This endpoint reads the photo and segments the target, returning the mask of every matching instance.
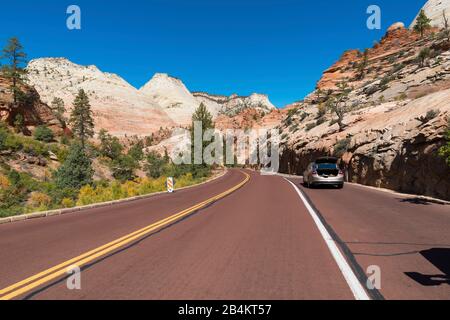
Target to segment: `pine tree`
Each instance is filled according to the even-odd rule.
[[[197,108],[192,117],[192,126],[195,121],[198,121],[202,123],[202,130],[203,132],[208,129],[213,129],[214,127],[213,118],[211,114],[203,103],[202,102],[198,108]]]
[[[422,38],[423,38],[425,31],[431,28],[431,19],[428,18],[424,10],[421,10],[414,26],[414,30],[419,33],[420,33],[421,37]]]
[[[15,37],[10,39],[5,47],[2,52],[3,52],[0,58],[8,61],[8,64],[2,67],[2,73],[5,77],[11,81],[10,89],[13,95],[14,106],[16,105],[22,93],[19,86],[23,81],[27,72],[22,66],[26,63],[26,55],[23,51],[23,47],[19,40]]]
[[[192,149],[192,156],[194,161],[195,152],[194,133],[194,122],[200,122],[202,129],[202,136],[206,130],[210,129],[214,129],[215,125],[214,126],[213,118],[211,114],[203,103],[201,103],[194,113],[192,117],[191,133]],[[202,138],[201,153],[203,156],[203,153],[208,144],[208,142],[203,141],[203,135]],[[196,151],[200,154],[200,149]]]
[[[81,144],[75,141],[70,147],[69,152],[66,159],[57,171],[55,175],[55,181],[58,188],[65,189],[80,189],[82,186],[87,185],[92,183],[92,179],[94,174],[94,170],[92,168],[92,163]]]
[[[70,117],[70,122],[74,135],[81,141],[81,145],[83,149],[85,148],[86,140],[94,136],[94,122],[91,108],[90,107],[89,99],[87,95],[83,89],[80,89],[78,94],[75,99],[73,105],[74,106]]]
[[[64,130],[67,126],[67,120],[65,116],[66,109],[65,108],[64,102],[61,98],[55,97],[51,103],[51,108],[54,115],[60,123],[61,126]]]

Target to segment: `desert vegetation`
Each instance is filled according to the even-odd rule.
[[[0,120],[0,217],[70,207],[120,199],[140,195],[144,195],[165,190],[166,177],[170,176],[176,178],[176,188],[187,186],[201,182],[211,175],[211,167],[206,165],[174,165],[167,154],[161,155],[152,151],[146,151],[146,147],[156,144],[154,134],[146,138],[135,138],[123,141],[104,130],[96,131],[88,93],[80,89],[73,101],[69,118],[63,100],[55,96],[50,106],[50,110],[62,130],[55,132],[46,123],[29,129],[24,115],[18,111],[11,124]],[[7,63],[2,67],[0,76],[8,80],[10,100],[7,105],[13,110],[20,110],[20,106],[28,107],[23,90],[27,73],[24,68],[26,56],[18,39],[12,38],[3,51],[2,59]],[[205,129],[213,127],[212,117],[204,106],[200,106],[193,116],[193,121],[202,121]],[[94,162],[102,164],[110,171],[111,179],[96,178],[96,169]],[[32,172],[35,167],[44,172],[43,177],[38,177]],[[157,135],[161,135],[166,131],[162,127]]]

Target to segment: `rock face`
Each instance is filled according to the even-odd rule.
[[[389,188],[403,192],[427,195],[450,200],[450,170],[443,158],[438,155],[438,150],[445,142],[444,136],[450,116],[450,54],[446,40],[430,36],[420,39],[413,33],[399,25],[391,29],[380,42],[369,50],[368,63],[361,75],[358,64],[351,64],[351,57],[358,53],[347,52],[341,60],[326,72],[318,87],[322,89],[327,88],[332,90],[325,94],[317,90],[310,94],[304,102],[292,105],[281,126],[284,150],[281,156],[281,172],[302,174],[308,164],[318,156],[331,155],[341,157],[341,166],[348,168],[350,181],[373,186]],[[343,121],[345,126],[341,131],[336,123],[337,116],[330,112],[323,115],[319,114],[319,105],[325,105],[326,101],[336,93],[336,83],[345,80],[352,89],[345,104],[347,111]],[[419,52],[426,47],[431,48],[433,54],[421,65],[417,59]]]
[[[88,93],[94,115],[96,130],[105,129],[115,136],[135,135],[146,136],[162,128],[189,125],[194,112],[199,106],[203,102],[214,117],[220,114],[234,115],[247,108],[254,108],[258,110],[271,111],[275,109],[266,95],[254,94],[248,97],[241,97],[234,95],[230,97],[216,96],[205,93],[191,93],[180,80],[165,74],[158,73],[144,86],[139,91],[117,75],[103,72],[94,66],[83,66],[75,64],[64,58],[43,58],[33,60],[28,64],[29,77],[29,84],[35,88],[45,103],[50,104],[55,97],[63,98],[69,113],[72,106],[73,100],[80,89],[84,89]]]
[[[41,96],[42,100],[48,104],[56,97],[62,98],[69,112],[72,107],[72,103],[79,89],[83,89],[88,93],[95,120],[96,130],[105,129],[115,136],[133,135],[146,136],[162,127],[167,127],[175,125],[172,119],[167,115],[165,111],[150,98],[137,90],[117,75],[101,72],[96,66],[82,66],[75,64],[64,58],[44,58],[31,61],[27,67],[29,83],[34,86]]]
[[[433,27],[442,28],[444,24],[443,12],[445,11],[448,18],[450,19],[450,0],[429,0],[422,9],[424,10],[426,14],[432,21],[431,23]],[[412,29],[416,23],[417,16],[410,25],[410,29]]]
[[[264,111],[252,108],[248,108],[250,109],[245,109],[236,115],[231,117],[224,114],[217,117],[215,121],[215,126],[220,130],[224,131],[228,129],[239,129],[243,130],[252,128],[253,129],[260,129],[258,128],[270,129],[274,128],[279,125],[284,116],[285,112],[281,110],[273,110],[269,112]]]
[[[202,101],[197,100],[191,92],[186,87],[181,80],[170,76],[166,74],[156,73],[150,81],[141,88],[140,92],[144,95],[150,98],[157,104],[163,108],[176,124],[187,125],[191,122],[192,115],[199,106]],[[217,114],[220,107],[218,104],[210,103],[205,103],[209,111],[215,116]]]
[[[13,104],[13,96],[10,90],[10,81],[0,76],[0,120],[4,121],[10,125],[13,125],[15,119],[18,114],[22,115],[24,119],[24,124],[30,133],[34,128],[40,125],[46,125],[56,133],[61,133],[62,129],[58,121],[49,106],[42,101],[37,91],[31,87],[27,86],[22,86],[21,89],[24,93],[25,97],[25,101],[21,102],[16,105]]]
[[[166,74],[155,74],[153,78],[139,90],[144,94],[154,100],[157,104],[161,106],[174,121],[180,125],[188,125],[191,121],[192,115],[198,106],[202,103],[206,106],[209,112],[215,117],[219,115],[224,115],[233,116],[245,109],[252,108],[261,111],[269,112],[276,109],[269,100],[268,96],[260,94],[253,94],[247,97],[243,97],[235,95],[229,97],[209,94],[202,92],[195,92],[191,93],[186,87],[181,80],[170,76]]]
[[[415,54],[415,46],[414,42],[419,39],[419,35],[405,28],[403,23],[397,22],[390,27],[385,35],[380,42],[375,44],[373,48],[368,48],[368,65],[377,65],[377,67],[381,67],[392,68],[393,62],[388,59],[397,56],[401,53],[410,54]],[[358,76],[358,71],[357,66],[362,63],[364,58],[363,53],[359,50],[347,50],[336,63],[323,73],[322,77],[317,84],[317,89],[324,91],[331,89],[336,89],[336,84],[346,79],[356,80],[354,78]],[[361,80],[367,81],[367,78]],[[367,68],[369,72],[371,68]]]

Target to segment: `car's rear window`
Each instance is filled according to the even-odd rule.
[[[337,164],[329,163],[319,163],[321,164],[317,164],[317,168],[320,169],[337,169]]]

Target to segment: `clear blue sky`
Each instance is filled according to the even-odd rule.
[[[252,0],[137,0],[116,1],[96,0],[39,0],[23,0],[19,1],[2,1],[0,8],[0,40],[2,47],[8,37],[16,36],[21,39],[30,58],[45,57],[65,57],[76,63],[85,65],[96,64],[101,70],[118,74],[138,88],[145,83],[157,72],[165,72],[182,79],[191,91],[206,91],[212,93],[228,95],[234,93],[245,95],[255,92],[267,93],[274,104],[280,107],[302,98],[313,89],[323,70],[330,66],[346,49],[371,47],[375,40],[379,40],[393,22],[402,21],[408,25],[426,1],[422,0]],[[382,31],[373,31],[366,29],[366,8],[373,3],[382,8]],[[66,9],[71,4],[80,5],[82,12],[82,31],[69,31],[66,27]]]

